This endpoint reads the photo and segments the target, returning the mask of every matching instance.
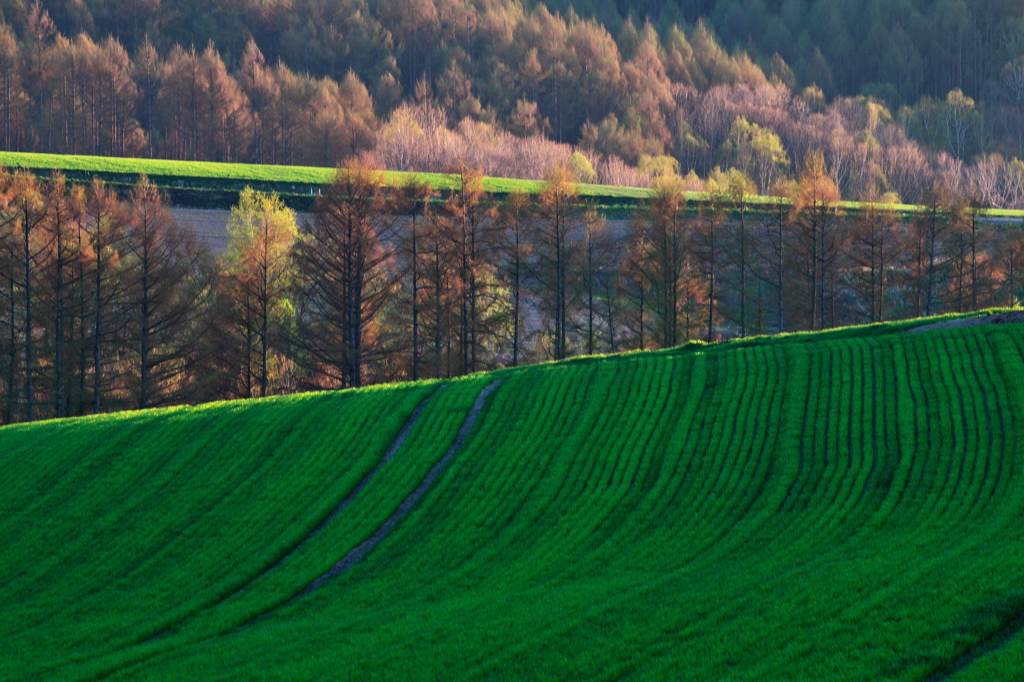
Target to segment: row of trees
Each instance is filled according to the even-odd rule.
[[[291,250],[279,248],[279,270],[294,273],[293,286],[280,288],[273,308],[284,305],[277,331],[257,331],[262,356],[257,364],[295,368],[300,383],[324,387],[453,375],[579,354],[670,347],[692,340],[713,341],[756,334],[809,329],[1018,304],[1023,290],[1024,226],[982,223],[979,201],[960,198],[939,182],[928,190],[927,210],[908,223],[881,206],[848,217],[837,213],[838,190],[820,153],[810,155],[787,203],[753,213],[742,199],[756,188],[750,178],[737,171],[718,175],[708,201],[696,211],[687,204],[684,179],[669,173],[658,178],[656,196],[627,223],[609,223],[579,197],[571,170],[562,165],[549,173],[545,188],[538,196],[513,195],[500,201],[483,191],[479,173],[458,167],[459,189],[439,196],[423,185],[386,189],[378,172],[359,166],[342,173],[320,200],[312,222],[299,233]],[[262,380],[260,391],[277,391],[281,377]],[[253,331],[244,324],[238,338],[249,338]],[[264,332],[277,341],[262,342]]]
[[[99,181],[88,188],[67,185],[59,175],[47,183],[25,174],[0,176],[0,327],[4,332],[0,347],[4,422],[178,402],[191,391],[185,387],[197,379],[193,370],[200,351],[211,269],[207,265],[207,253],[197,242],[193,234],[173,222],[157,189],[144,180],[124,203]]]
[[[311,221],[301,226],[277,197],[246,190],[231,215],[229,248],[216,259],[173,221],[157,191],[144,179],[122,201],[99,181],[85,188],[23,174],[3,175],[0,217],[0,417],[6,422],[175,403],[454,375],[581,354],[670,347],[692,340],[705,341],[1018,304],[1024,291],[1024,225],[979,222],[980,201],[960,198],[938,183],[928,189],[926,210],[907,223],[881,206],[847,216],[837,213],[838,190],[820,153],[810,154],[797,182],[790,186],[792,200],[755,213],[743,200],[756,186],[740,171],[719,174],[708,200],[696,210],[686,201],[685,180],[668,172],[658,178],[655,196],[626,223],[606,221],[580,198],[570,169],[556,166],[539,195],[496,198],[483,191],[480,173],[458,167],[459,189],[439,195],[426,186],[384,187],[380,173],[358,164],[340,172],[319,199]]]
[[[113,2],[50,0],[46,3],[60,31],[67,35],[89,34],[97,43],[111,34],[133,54],[148,39],[164,54],[177,45],[204,45],[214,40],[230,65],[240,65],[248,37],[253,36],[272,64],[280,60],[295,70],[340,81],[351,68],[363,82],[375,85],[390,74],[409,98],[421,77],[434,85],[453,63],[472,85],[471,95],[484,105],[509,113],[519,98],[540,103],[546,117],[557,107],[547,97],[579,74],[582,86],[604,97],[643,42],[647,20],[660,37],[657,47],[673,81],[704,87],[731,81],[749,68],[728,56],[743,51],[746,61],[798,90],[816,83],[828,97],[871,94],[894,110],[928,96],[940,100],[957,87],[999,117],[998,108],[1016,108],[1012,72],[1024,49],[1024,10],[1013,0],[942,0],[896,2],[856,0],[548,0],[542,3],[497,0],[340,0],[330,3],[296,0],[267,3],[247,0],[202,5],[184,0]],[[4,21],[19,26],[32,7],[24,0],[12,0],[3,6]],[[721,50],[694,36],[701,22],[720,39]],[[584,18],[574,30],[550,19],[552,13]],[[496,105],[496,86],[509,88],[507,107]],[[619,57],[608,56],[609,42],[618,49]],[[687,39],[682,41],[673,32],[683,27]]]

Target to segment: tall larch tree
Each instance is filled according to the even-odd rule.
[[[637,256],[639,269],[646,282],[646,288],[652,293],[657,341],[661,347],[672,347],[679,344],[680,310],[685,302],[684,288],[691,245],[687,215],[687,199],[680,177],[662,176],[655,184],[655,193],[636,216],[633,231],[633,251]]]
[[[537,218],[533,224],[533,278],[538,287],[538,300],[543,315],[550,321],[551,355],[556,361],[569,356],[569,337],[568,332],[573,269],[579,254],[579,230],[581,223],[579,204],[579,191],[567,166],[559,165],[550,170],[537,200]]]
[[[485,337],[494,334],[487,321],[487,290],[492,280],[492,260],[496,244],[493,203],[484,191],[482,172],[462,165],[451,169],[459,185],[433,215],[440,233],[447,242],[446,250],[453,255],[459,295],[459,325],[458,334],[460,357],[460,373],[474,373],[479,367]]]
[[[122,244],[124,255],[124,276],[127,280],[125,300],[129,345],[134,359],[132,371],[137,407],[144,408],[172,401],[180,390],[194,365],[193,351],[204,330],[199,325],[203,297],[209,290],[208,276],[203,267],[207,254],[191,231],[185,230],[173,220],[158,189],[143,176],[130,195],[127,229]]]
[[[41,279],[45,290],[44,306],[48,319],[45,325],[53,368],[52,375],[54,412],[57,418],[67,416],[68,398],[67,367],[71,349],[69,324],[72,320],[69,311],[74,299],[74,291],[80,284],[76,279],[74,266],[80,257],[76,228],[82,213],[84,200],[82,188],[67,185],[63,176],[58,174],[47,184],[45,196],[45,217],[40,230],[47,248],[45,261],[42,265]]]
[[[117,331],[122,320],[121,298],[125,292],[126,281],[121,276],[119,252],[125,229],[125,212],[115,192],[97,178],[90,187],[87,193],[82,224],[86,236],[84,273],[91,296],[88,311],[91,316],[90,325],[92,390],[92,410],[94,414],[101,412],[107,388],[107,349],[117,338]]]
[[[523,356],[523,341],[524,299],[525,283],[531,248],[530,233],[533,215],[530,197],[523,193],[512,193],[500,207],[497,218],[499,230],[499,262],[505,285],[509,293],[509,306],[511,322],[511,366],[518,366]]]
[[[394,221],[390,215],[379,172],[358,163],[345,168],[339,168],[332,183],[316,202],[313,221],[298,243],[296,255],[301,301],[298,312],[299,331],[305,364],[321,385],[360,386],[369,378],[366,373],[367,364],[379,360],[385,349],[378,322],[384,307],[389,304],[397,279],[394,266]]]
[[[840,255],[840,238],[838,222],[833,214],[833,210],[840,197],[834,181],[827,172],[823,156],[819,151],[808,155],[793,197],[792,204],[801,247],[802,265],[801,274],[809,288],[808,294],[811,306],[808,322],[811,329],[825,329],[829,324],[830,300],[834,300],[834,292],[831,287],[834,282],[834,268]]]
[[[35,305],[38,295],[36,284],[39,277],[39,267],[49,251],[50,244],[42,228],[47,216],[46,196],[33,175],[20,173],[15,175],[12,188],[12,204],[18,239],[18,266],[19,278],[15,285],[21,296],[24,390],[25,419],[29,421],[35,420],[36,400],[36,372],[38,323]]]
[[[251,303],[255,335],[258,341],[257,360],[259,396],[268,396],[270,388],[270,356],[283,336],[278,328],[286,311],[286,296],[295,275],[292,248],[298,234],[294,211],[285,206],[278,195],[259,192],[247,188],[240,194],[239,202],[232,210],[228,223],[229,242],[223,267],[236,284],[236,289],[243,300]]]

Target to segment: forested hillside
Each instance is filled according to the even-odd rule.
[[[593,16],[614,32],[630,17],[639,26],[647,18],[662,30],[674,24],[695,25],[701,18],[709,23],[727,50],[744,49],[759,63],[766,63],[777,53],[788,63],[799,88],[815,83],[828,95],[873,94],[895,107],[915,104],[923,95],[943,99],[949,91],[957,87],[976,99],[983,98],[993,107],[1015,101],[1014,81],[1003,73],[1007,63],[1018,58],[1024,43],[1024,8],[1015,0],[662,0],[544,0],[548,7],[565,12],[572,6],[581,16]]]
[[[577,147],[589,158],[586,178],[609,184],[643,184],[674,163],[695,189],[717,168],[738,168],[757,180],[761,192],[785,193],[811,151],[823,151],[831,175],[846,199],[894,195],[918,203],[934,182],[989,205],[1015,207],[1024,202],[1024,166],[1011,160],[1024,152],[1024,10],[1016,3],[820,0],[617,3],[536,3],[514,0],[367,0],[200,3],[185,0],[27,3],[13,0],[0,7],[0,145],[3,149],[331,166],[358,154],[390,169],[436,171],[461,161],[497,176],[538,178]]]

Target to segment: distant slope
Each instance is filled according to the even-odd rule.
[[[1024,324],[1010,323],[905,333],[906,323],[570,361],[436,382],[4,427],[0,436],[0,679],[131,679],[516,678],[799,679],[1008,679],[1024,662]],[[375,535],[381,540],[328,579],[317,580]]]
[[[330,182],[335,171],[331,168],[185,161],[29,153],[0,151],[0,166],[12,169],[24,169],[43,174],[59,170],[74,180],[88,180],[95,176],[114,184],[133,184],[140,174],[145,174],[157,185],[170,193],[172,203],[184,207],[226,209],[237,203],[237,193],[248,185],[262,191],[276,191],[295,209],[305,211],[312,209],[313,199],[323,185]],[[602,211],[622,217],[644,200],[652,196],[651,189],[588,184],[579,184],[580,195]],[[438,190],[449,190],[458,187],[457,177],[441,173],[423,173],[384,171],[383,182],[392,186],[401,186],[413,181],[427,184]],[[542,189],[543,181],[486,177],[483,184],[487,191],[500,196],[515,192],[537,195]],[[923,211],[923,207],[906,204],[868,204],[861,202],[841,201],[837,207],[844,212],[855,213],[869,206],[891,211],[908,218]],[[1007,209],[982,209],[979,214],[984,222],[1018,221],[1024,217],[1024,211]],[[755,211],[781,204],[790,204],[787,198],[751,195],[744,197],[744,203]],[[706,192],[688,192],[688,201],[692,209],[709,200]]]
[[[97,174],[115,182],[133,182],[139,174],[146,174],[159,186],[216,190],[238,190],[248,185],[273,189],[283,193],[306,193],[331,181],[335,172],[333,168],[230,163],[176,161],[171,160],[44,154],[0,151],[0,165],[9,168],[22,168],[41,172],[57,170],[76,176]],[[388,185],[401,186],[413,181],[425,183],[439,190],[451,189],[458,186],[458,177],[441,173],[422,173],[385,171],[382,179]],[[606,200],[635,200],[650,196],[650,189],[580,184],[581,195]],[[543,185],[542,181],[487,177],[483,180],[486,191],[502,194],[514,192],[539,193]]]

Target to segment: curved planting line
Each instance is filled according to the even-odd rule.
[[[358,495],[376,476],[380,471],[394,456],[405,442],[424,411],[431,402],[447,385],[442,385],[418,404],[393,441],[383,457],[370,472],[363,477],[346,497],[323,519],[321,523],[268,567],[227,595],[186,615],[146,640],[151,641],[163,638],[169,634],[186,619],[216,607],[246,591],[250,587],[276,569],[324,530]]]
[[[860,412],[863,416],[865,423],[861,431],[861,440],[860,445],[862,456],[870,450],[867,475],[860,490],[856,506],[860,507],[866,503],[870,505],[869,519],[877,511],[882,499],[867,499],[879,481],[876,472],[886,471],[879,446],[879,440],[885,441],[885,434],[880,431],[879,411],[883,409],[887,398],[880,389],[875,348],[861,340],[860,345],[864,354],[864,369],[870,379],[870,389],[866,379],[863,385],[864,389],[860,396]],[[876,398],[870,401],[869,396]]]
[[[383,457],[371,471],[363,477],[346,497],[315,528],[271,565],[236,589],[225,596],[182,616],[160,631],[137,642],[153,642],[169,636],[186,620],[213,609],[238,596],[277,568],[323,531],[356,497],[394,456],[405,442],[424,411],[432,401],[447,385],[442,384],[437,389],[420,401],[393,441]],[[98,679],[104,679],[129,669],[156,655],[156,652],[150,652],[133,661],[96,674]],[[251,623],[279,607],[280,602],[245,624]]]
[[[997,437],[993,427],[993,411],[989,401],[989,392],[996,396],[996,401],[1005,400],[989,369],[991,346],[987,342],[983,348],[972,336],[970,343],[972,356],[969,361],[974,378],[975,395],[981,399],[980,409],[985,421],[985,453],[982,482],[994,481],[990,488],[986,485],[981,486],[967,516],[974,514],[976,509],[981,505],[980,513],[985,511],[989,502],[994,498],[999,485],[1002,480],[1002,461],[1006,455],[1004,444],[1000,440],[997,446]],[[1000,434],[1006,433],[1005,426],[1002,422],[1002,412],[998,411],[997,417],[1000,421]],[[991,474],[995,467],[995,476]]]
[[[402,447],[424,411],[432,401],[447,385],[441,385],[438,389],[429,395],[419,403],[394,440],[384,456],[372,470],[362,478],[352,490],[325,519],[303,539],[276,562],[257,576],[257,580],[268,574],[320,534],[336,517],[340,515],[369,484]]]
[[[770,349],[756,349],[755,354],[746,360],[753,363],[753,386],[744,401],[746,405],[743,417],[743,439],[734,452],[742,453],[743,465],[730,480],[730,489],[721,496],[732,501],[718,505],[709,521],[714,529],[713,537],[709,537],[706,549],[719,545],[728,537],[730,546],[737,546],[763,522],[749,517],[749,513],[765,492],[769,482],[769,473],[771,466],[768,442],[774,431],[768,426],[777,423],[781,405],[778,401],[780,376],[774,369],[777,358],[769,360],[765,355],[774,352]],[[738,532],[745,525],[747,530]]]
[[[798,490],[804,482],[804,470],[807,457],[806,446],[808,423],[813,414],[813,396],[816,388],[815,369],[811,355],[804,349],[798,349],[794,351],[792,363],[787,381],[787,391],[798,405],[786,409],[785,421],[789,423],[789,428],[784,428],[782,436],[788,459],[795,459],[795,466],[791,465],[793,471],[787,471],[789,483],[787,490],[775,513],[777,517],[789,511]],[[795,382],[790,390],[789,381]],[[797,409],[796,415],[791,413]],[[792,525],[787,522],[787,527]]]
[[[420,484],[399,506],[397,510],[374,532],[372,536],[350,551],[329,570],[311,583],[296,596],[301,596],[317,589],[329,580],[346,571],[362,559],[390,534],[393,529],[412,509],[427,492],[441,473],[449,461],[460,448],[471,432],[477,418],[482,411],[487,398],[500,384],[501,380],[494,380],[481,391],[458,432],[456,438],[443,457],[434,465]]]

